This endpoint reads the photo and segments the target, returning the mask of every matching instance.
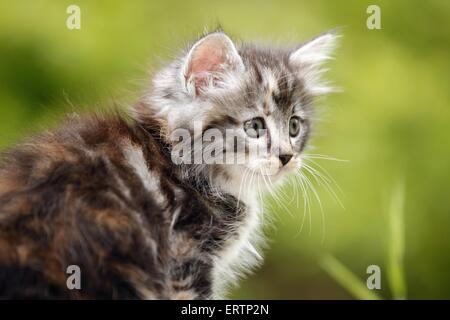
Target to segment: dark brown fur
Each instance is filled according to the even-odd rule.
[[[31,143],[10,151],[5,155],[0,171],[0,182],[2,189],[0,195],[0,298],[142,298],[146,296],[138,288],[145,287],[151,294],[150,298],[175,298],[174,291],[187,292],[195,287],[195,292],[186,294],[185,298],[206,298],[211,296],[211,262],[207,258],[222,242],[226,235],[223,231],[229,223],[239,219],[233,199],[225,202],[203,196],[194,196],[197,192],[194,186],[181,182],[167,154],[161,152],[165,147],[153,125],[145,128],[136,123],[130,124],[118,117],[91,117],[78,120],[69,120],[61,130],[38,137]],[[141,181],[129,166],[117,146],[125,141],[141,146],[149,168],[160,174],[162,191],[170,208],[161,208],[143,186]],[[184,241],[191,242],[185,252],[170,252],[183,250],[179,247],[171,247],[170,224],[175,207],[182,207],[174,229],[179,235],[186,234]],[[66,268],[70,265],[79,265],[82,271],[82,290],[68,290],[66,286]],[[128,198],[118,187],[118,178],[130,189],[132,197]],[[203,259],[189,255],[194,249],[207,253]],[[173,186],[182,189],[183,196],[175,199]],[[230,212],[229,216],[214,215],[215,210]],[[187,282],[181,281],[189,275],[193,278]]]

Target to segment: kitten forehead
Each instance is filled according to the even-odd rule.
[[[304,86],[296,75],[295,72],[289,64],[289,51],[285,50],[245,44],[238,48],[239,52],[242,57],[247,69],[250,70],[250,79],[251,87],[258,91],[264,101],[261,106],[263,112],[267,115],[272,114],[275,110],[279,109],[284,113],[291,113],[294,105],[306,95],[303,91]]]
[[[263,84],[269,92],[278,92],[278,86],[277,82],[276,75],[273,70],[270,69],[266,67],[263,67],[261,71],[261,72],[263,79]]]
[[[265,88],[263,107],[263,110],[264,114],[269,115],[274,111],[274,105],[272,97],[273,94],[277,94],[279,93],[278,82],[273,71],[265,67],[263,69],[261,73],[263,78],[263,84]]]

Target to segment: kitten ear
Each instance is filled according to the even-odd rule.
[[[323,64],[332,58],[332,54],[337,44],[337,40],[340,36],[337,34],[330,32],[321,35],[309,41],[298,48],[289,55],[289,62],[297,71],[299,76],[304,79],[307,90],[314,95],[320,95],[335,92],[335,89],[322,79],[322,74],[328,70],[326,69],[322,69]]]
[[[223,81],[226,74],[232,71],[242,72],[245,68],[243,62],[232,40],[225,34],[221,32],[214,32],[204,37],[195,43],[186,57],[186,61],[183,70],[183,78],[187,92],[194,96],[200,95],[205,88],[217,86],[220,81]]]

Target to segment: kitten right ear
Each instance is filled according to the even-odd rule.
[[[224,80],[224,76],[227,72],[234,71],[242,72],[245,68],[242,60],[233,42],[227,35],[222,32],[214,32],[204,37],[195,43],[188,54],[182,71],[183,80],[188,93],[194,96],[201,95],[204,89],[217,86],[220,81]]]
[[[297,70],[297,74],[305,80],[305,84],[308,90],[314,95],[321,95],[336,91],[333,87],[330,87],[322,78],[322,74],[327,70],[321,68],[328,60],[332,59],[332,54],[337,44],[337,40],[340,36],[337,34],[332,32],[328,32],[317,37],[304,44],[291,53],[289,57],[289,64]]]

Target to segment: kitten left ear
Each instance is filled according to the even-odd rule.
[[[231,71],[236,71],[240,72],[245,70],[243,62],[233,42],[227,35],[222,32],[215,32],[204,37],[194,44],[187,56],[183,71],[183,77],[187,91],[193,96],[200,95],[205,88],[216,86],[219,82],[224,80],[224,76]]]
[[[298,75],[304,79],[307,90],[315,96],[337,91],[332,87],[322,80],[322,74],[328,70],[320,68],[329,60],[332,59],[332,54],[337,44],[337,40],[340,36],[337,34],[330,32],[317,37],[304,44],[289,55],[289,62],[292,67],[298,71]]]

